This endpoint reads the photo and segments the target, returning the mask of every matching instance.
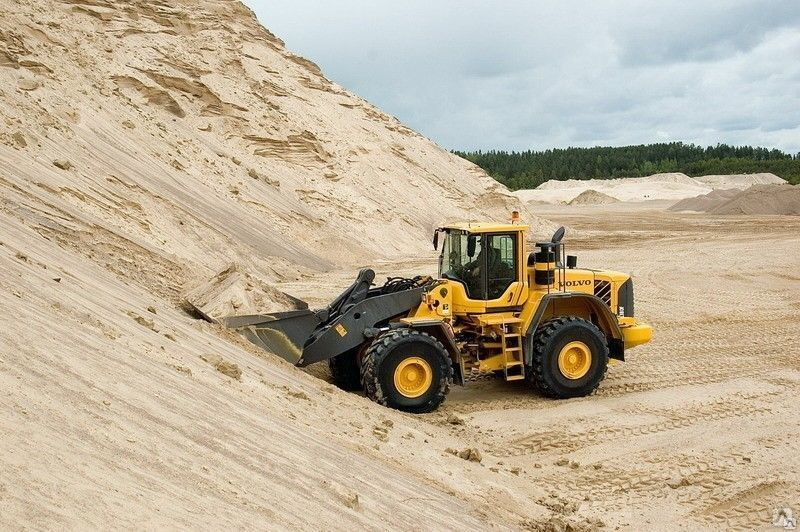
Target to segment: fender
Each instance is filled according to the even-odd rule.
[[[609,357],[619,360],[624,361],[624,346],[623,335],[616,316],[612,313],[610,308],[599,298],[593,294],[568,292],[546,294],[542,299],[525,333],[525,365],[530,365],[532,361],[533,340],[535,333],[539,326],[546,311],[551,308],[561,300],[572,300],[579,299],[586,303],[597,319],[596,325],[602,330],[608,339]]]

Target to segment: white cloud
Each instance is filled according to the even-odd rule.
[[[574,145],[617,145],[672,140],[709,144],[720,142],[763,145],[800,152],[800,13],[795,0],[627,1],[584,2],[570,1],[408,1],[392,3],[359,1],[315,2],[304,0],[246,0],[267,27],[286,41],[289,48],[319,63],[327,76],[373,102],[449,149],[522,149]]]

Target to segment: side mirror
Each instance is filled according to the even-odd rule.
[[[434,250],[438,250],[439,230],[440,229],[436,229],[434,232],[433,237],[433,244]]]
[[[477,235],[469,235],[467,242],[467,254],[469,258],[472,258],[475,254],[476,247],[477,243]]]
[[[565,234],[565,227],[562,226],[558,229],[557,229],[553,236],[550,242],[555,244],[560,243],[563,238]]]

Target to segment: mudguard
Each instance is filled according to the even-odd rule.
[[[578,298],[585,300],[596,315],[599,322],[598,325],[608,338],[609,350],[609,357],[619,360],[624,361],[624,346],[623,334],[616,317],[608,306],[598,297],[588,293],[570,292],[557,292],[545,295],[542,299],[525,335],[525,363],[530,366],[533,347],[533,337],[541,322],[545,312],[550,306],[557,303],[559,299]]]

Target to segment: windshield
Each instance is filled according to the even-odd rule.
[[[461,230],[447,230],[440,258],[439,271],[440,277],[459,281],[464,284],[468,297],[475,299],[493,300],[501,297],[517,278],[516,239],[514,233],[498,233],[476,234]]]
[[[481,254],[481,240],[477,235],[459,230],[449,230],[446,235],[440,258],[439,271],[440,277],[461,281],[466,286],[468,296],[480,297],[479,258]]]

